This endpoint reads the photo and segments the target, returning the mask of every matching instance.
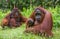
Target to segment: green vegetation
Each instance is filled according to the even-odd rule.
[[[0,28],[0,39],[60,39],[60,27],[59,29],[60,25],[60,7],[56,6],[56,8],[52,8],[50,7],[46,9],[48,10],[52,13],[53,21],[54,25],[52,31],[54,35],[52,38],[48,38],[36,35],[29,33],[24,33],[24,32],[26,25],[24,24],[17,28],[9,29],[11,28],[5,28],[5,30],[2,30],[1,25]],[[31,6],[29,10],[28,8],[27,10],[24,8],[23,7],[22,15],[26,16],[28,18],[33,10],[34,10]],[[0,9],[0,23],[2,20],[6,15],[7,14],[8,14],[9,11],[10,13],[9,9],[7,13],[3,13],[2,12]]]
[[[34,6],[39,6],[40,5],[46,8],[47,7],[55,7],[56,5],[60,5],[60,0],[0,0],[0,8],[4,9],[3,10],[7,8],[8,9],[13,9],[14,5],[16,5],[19,9],[23,10],[23,7],[28,8],[31,6],[33,7]]]

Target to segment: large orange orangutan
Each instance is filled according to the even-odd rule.
[[[26,26],[27,24],[25,32],[32,32],[36,34],[41,34],[42,35],[43,34],[49,37],[49,36],[53,36],[52,32],[52,28],[53,24],[52,17],[51,13],[49,12],[45,9],[41,7],[37,7],[31,15],[29,19],[26,21]]]
[[[12,27],[17,27],[21,25],[22,23],[26,23],[24,22],[28,19],[23,16],[22,16],[21,12],[20,14],[18,8],[14,8],[11,12],[11,13],[8,14],[2,21],[2,25],[3,29],[5,26]]]

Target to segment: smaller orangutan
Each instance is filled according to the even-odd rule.
[[[14,8],[11,12],[12,13],[7,14],[5,18],[2,20],[2,26],[3,24],[2,28],[4,26],[5,28],[5,25],[9,27],[19,27],[19,26],[23,24],[21,23],[25,23],[27,19],[28,18],[26,18],[23,16],[22,15],[19,11],[18,8]]]
[[[26,23],[27,27],[26,25],[26,28],[34,26],[34,20],[33,20],[30,18],[29,18]]]
[[[33,23],[32,27],[28,26],[30,24],[31,23],[28,23],[29,21],[26,22],[29,24],[26,24],[27,26],[26,27],[27,27],[25,31],[26,32],[33,32],[35,34],[41,34],[42,35],[43,34],[49,37],[50,35],[52,37],[53,36],[52,29],[53,24],[52,17],[51,13],[49,12],[45,9],[41,7],[37,7],[39,8],[36,8],[34,12],[31,14],[30,19],[34,21],[34,25]],[[31,20],[30,22],[32,22]]]

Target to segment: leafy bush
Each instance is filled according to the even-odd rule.
[[[60,7],[56,6],[56,8],[51,8],[51,7],[48,9],[52,14],[53,19],[54,27],[60,27]]]
[[[29,8],[30,5],[35,6],[39,6],[40,5],[44,7],[55,7],[56,5],[60,5],[60,0],[0,0],[0,8],[4,8],[2,9],[7,8],[12,9],[14,6],[15,5],[20,9],[22,10],[24,8],[22,7]]]

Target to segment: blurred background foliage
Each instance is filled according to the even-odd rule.
[[[12,9],[14,6],[15,4],[19,9],[23,10],[23,7],[27,9],[28,8],[31,6],[33,7],[34,6],[39,6],[39,5],[46,8],[47,7],[54,7],[55,9],[56,5],[60,5],[60,0],[0,0],[0,8],[5,9],[5,8]]]

